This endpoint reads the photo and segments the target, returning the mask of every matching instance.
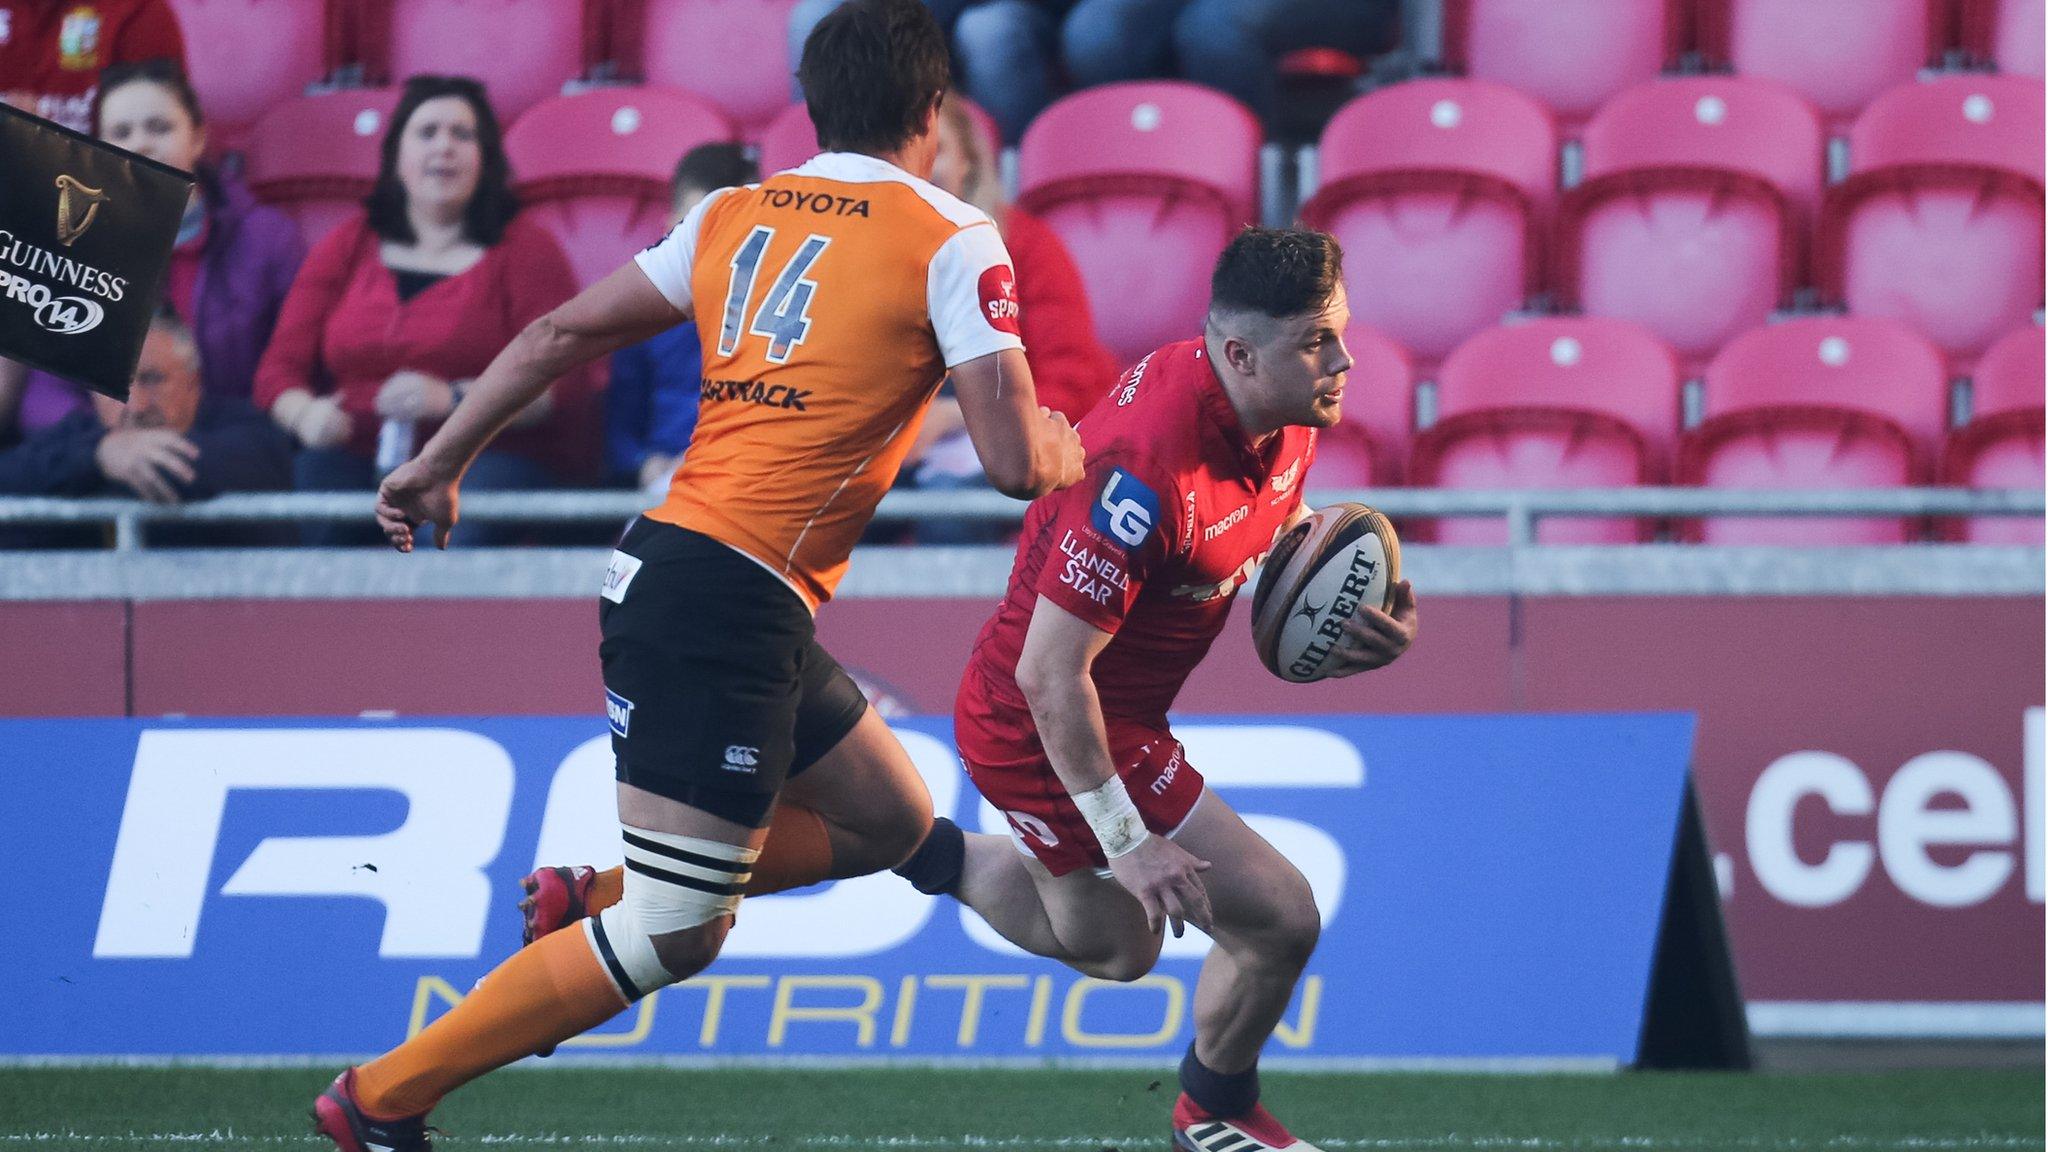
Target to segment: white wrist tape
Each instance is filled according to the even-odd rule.
[[[1072,799],[1092,829],[1107,858],[1112,859],[1128,854],[1148,838],[1149,834],[1120,777],[1112,776],[1106,783],[1095,789],[1073,795]]]

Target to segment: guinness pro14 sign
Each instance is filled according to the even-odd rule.
[[[162,288],[179,224],[193,184],[189,175],[0,104],[0,354],[84,384],[123,402]]]

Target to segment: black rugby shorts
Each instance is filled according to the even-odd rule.
[[[608,571],[600,606],[601,660],[618,780],[751,828],[764,826],[783,783],[817,762],[851,731],[868,706],[860,688],[815,639],[813,618],[798,594],[756,562],[706,535],[642,517],[622,537]]]

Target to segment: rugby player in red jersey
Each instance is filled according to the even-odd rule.
[[[1350,359],[1340,336],[1349,321],[1337,242],[1317,231],[1248,229],[1228,246],[1216,266],[1205,336],[1162,348],[1134,367],[1079,427],[1088,461],[1084,483],[1039,499],[1028,513],[1005,601],[979,635],[956,701],[956,739],[973,783],[1010,821],[1012,837],[967,834],[942,817],[901,872],[923,891],[954,894],[1015,944],[1101,979],[1135,980],[1155,965],[1165,924],[1193,923],[1214,937],[1195,990],[1196,1035],[1182,1063],[1173,1123],[1175,1146],[1185,1152],[1311,1151],[1258,1103],[1257,1059],[1318,939],[1320,919],[1304,876],[1205,786],[1168,726],[1168,708],[1225,623],[1233,599],[1278,535],[1308,513],[1300,495],[1319,429],[1336,424]],[[1339,676],[1377,668],[1399,657],[1416,635],[1416,601],[1406,581],[1396,585],[1392,613],[1368,606],[1352,621],[1335,659]]]

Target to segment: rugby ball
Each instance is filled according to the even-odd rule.
[[[1275,544],[1262,571],[1253,598],[1253,638],[1258,655],[1267,668],[1285,681],[1303,683],[1321,680],[1345,625],[1366,604],[1390,611],[1393,588],[1399,581],[1399,543],[1390,521],[1380,512],[1358,503],[1338,503],[1319,509],[1280,538]]]

